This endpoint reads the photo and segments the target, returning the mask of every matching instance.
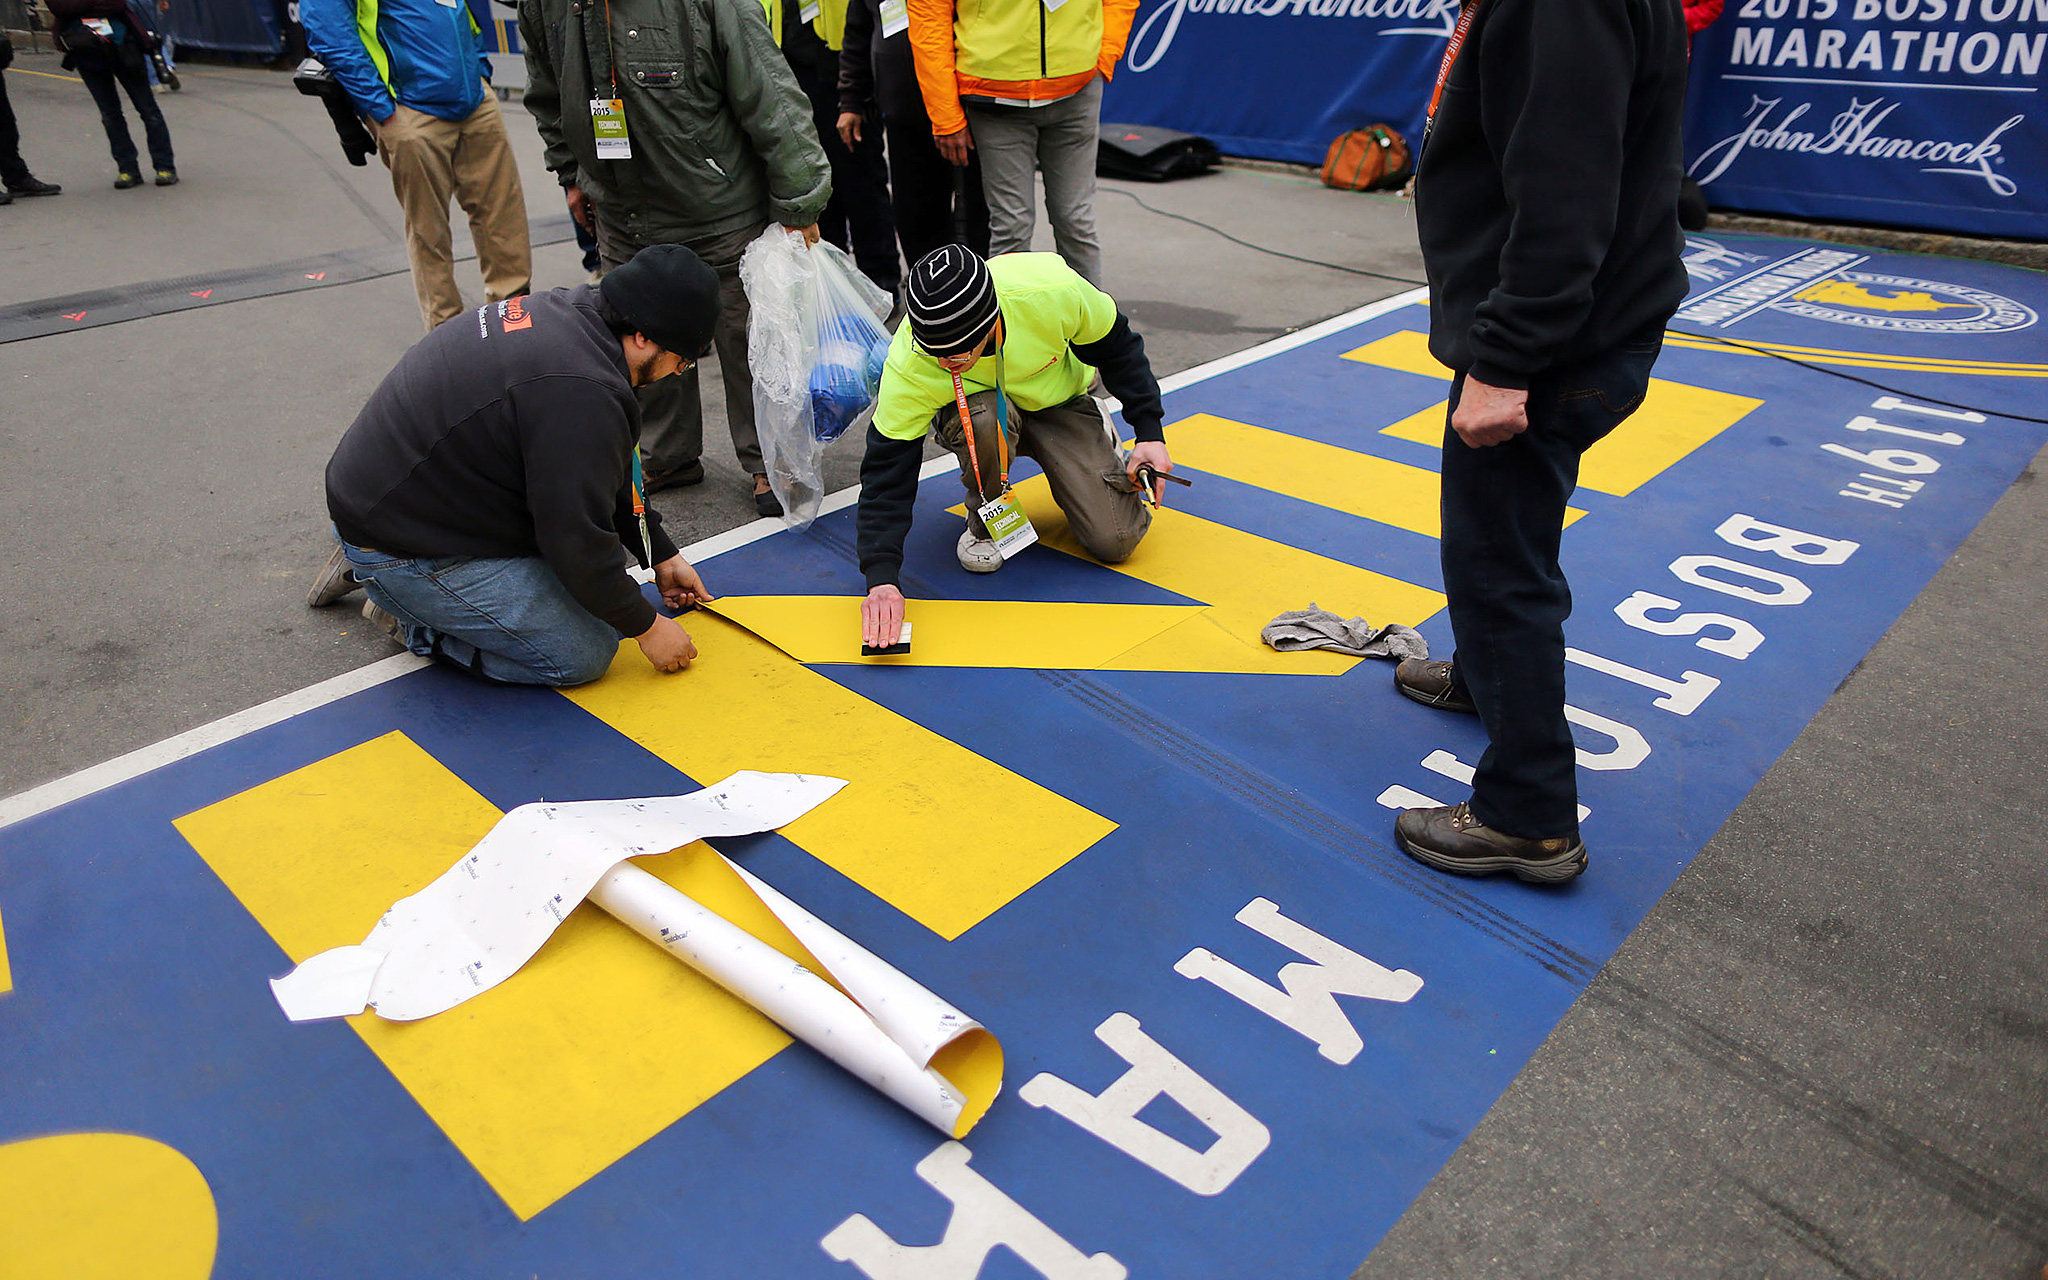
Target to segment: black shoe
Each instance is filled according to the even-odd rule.
[[[61,193],[61,185],[41,181],[31,176],[21,184],[6,186],[6,194],[13,197],[53,196]]]
[[[1506,871],[1530,883],[1560,883],[1574,878],[1585,870],[1588,858],[1583,841],[1577,837],[1538,839],[1517,838],[1487,827],[1472,815],[1468,802],[1452,806],[1403,810],[1395,824],[1396,841],[1408,855],[1438,870],[1465,876],[1484,876]]]
[[[137,174],[125,170],[118,173],[114,188],[120,190],[138,187],[142,184],[142,178]]]
[[[335,603],[361,585],[353,576],[350,565],[342,548],[336,545],[308,591],[306,602],[309,607],[320,608]]]
[[[179,177],[173,169],[157,169],[155,172],[154,185],[158,187],[166,187],[179,184]]]
[[[701,462],[694,462],[667,472],[646,474],[643,478],[646,493],[651,494],[666,490],[694,486],[704,482],[705,472]]]
[[[1403,695],[1423,705],[1438,709],[1476,715],[1476,708],[1467,693],[1457,686],[1451,661],[1404,659],[1397,666],[1394,673],[1394,685]]]
[[[781,517],[784,513],[783,507],[771,488],[753,494],[753,501],[759,515],[763,517]]]

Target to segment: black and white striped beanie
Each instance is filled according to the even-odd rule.
[[[906,296],[908,319],[919,346],[930,355],[941,358],[971,352],[1000,319],[995,284],[984,260],[964,245],[951,242],[922,257],[912,268]]]

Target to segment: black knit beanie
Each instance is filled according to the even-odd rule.
[[[645,337],[671,352],[695,359],[709,352],[721,308],[720,288],[716,273],[685,245],[661,244],[645,247],[630,260],[606,274],[597,288],[606,303]]]
[[[941,358],[971,352],[1000,320],[996,289],[986,263],[970,249],[955,243],[944,245],[921,258],[912,269],[906,293],[908,319],[918,345],[930,355]]]

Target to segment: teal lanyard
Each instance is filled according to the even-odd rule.
[[[653,552],[649,531],[643,467],[640,452],[636,444],[631,453],[633,502],[634,512],[638,520],[638,529],[642,542],[642,558],[647,567],[652,570],[654,563],[652,558]]]

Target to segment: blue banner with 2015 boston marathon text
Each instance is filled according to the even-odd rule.
[[[1459,11],[1458,0],[1141,0],[1122,64],[1104,94],[1102,119],[1161,126],[1206,135],[1227,154],[1318,164],[1337,135],[1373,123],[1388,123],[1418,144],[1435,71]]]
[[[1687,167],[1715,207],[2023,238],[2048,239],[2048,65],[2048,0],[1730,0],[1719,22],[1696,38],[1687,138]]]

